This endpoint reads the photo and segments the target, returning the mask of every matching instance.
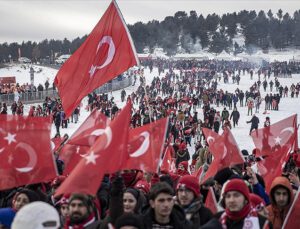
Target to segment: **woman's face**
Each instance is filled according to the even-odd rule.
[[[129,192],[125,192],[123,196],[124,213],[134,213],[134,210],[136,206],[137,202],[137,201],[134,196],[130,193]]]
[[[22,193],[20,194],[19,194],[15,200],[13,202],[13,206],[17,211],[21,209],[21,207],[22,207],[30,202],[30,201],[27,195],[23,193]]]

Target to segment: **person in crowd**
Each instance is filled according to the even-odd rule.
[[[124,212],[127,213],[132,213],[141,214],[142,207],[145,205],[146,205],[146,199],[144,195],[139,189],[131,188],[127,188],[124,192],[123,196],[123,200]]]
[[[206,229],[209,228],[216,228],[214,229],[223,228],[243,228],[248,225],[252,225],[252,229],[253,228],[261,229],[271,227],[272,225],[268,220],[268,219],[258,214],[256,210],[252,208],[249,189],[246,184],[244,180],[235,178],[228,181],[224,184],[223,191],[221,198],[221,205],[225,210],[217,213],[214,218],[207,223],[202,228]]]
[[[197,178],[191,175],[185,175],[180,178],[177,185],[176,192],[176,198],[179,206],[184,210],[186,217],[186,219],[192,222],[193,226],[193,228],[198,228],[208,222],[212,217],[213,216],[211,211],[207,208],[206,208],[202,202],[200,194],[200,186],[198,181]]]
[[[22,208],[16,215],[12,224],[12,229],[34,229],[43,228],[52,229],[56,229],[60,228],[61,224],[60,223],[59,215],[55,208],[49,204],[40,201],[36,201],[36,202],[31,203]]]
[[[289,180],[285,177],[276,177],[273,181],[271,187],[269,195],[270,197],[271,203],[267,208],[269,215],[268,219],[272,222],[273,226],[274,229],[278,229],[282,228],[283,223],[287,215],[292,203],[294,198],[294,194]]]
[[[233,127],[236,128],[234,127],[238,125],[239,117],[240,119],[240,114],[238,110],[237,111],[237,107],[234,107],[234,108],[230,116],[230,121],[232,118],[233,122]]]
[[[170,185],[165,182],[158,182],[151,187],[149,195],[149,200],[150,208],[146,209],[145,213],[142,218],[145,229],[160,228],[186,229],[191,228],[191,224],[186,220],[184,212],[181,208],[175,206],[174,198],[174,190]]]
[[[258,129],[259,119],[254,113],[251,119],[252,120],[247,121],[247,123],[251,123],[250,132],[249,130],[249,135],[251,135],[251,133],[253,130],[257,130]]]
[[[100,222],[95,220],[96,219],[93,208],[93,204],[90,197],[84,194],[76,193],[75,193],[70,196],[69,203],[69,215],[66,220],[66,222],[63,228],[70,229],[82,228],[85,229],[93,229],[100,228]]]

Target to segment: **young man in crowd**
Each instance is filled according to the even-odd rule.
[[[191,228],[190,223],[185,219],[185,215],[181,208],[174,206],[174,192],[171,186],[165,182],[159,182],[154,184],[151,189],[149,194],[149,198],[150,208],[148,209],[143,217],[144,228],[147,229],[159,229],[157,228],[164,229],[187,229]]]

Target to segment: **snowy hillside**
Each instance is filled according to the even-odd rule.
[[[266,116],[270,117],[272,124],[293,114],[299,113],[300,98],[287,98],[282,98],[282,99],[279,105],[279,111],[271,111],[267,114],[263,114],[264,102],[262,104],[260,113],[257,114],[260,120],[260,128],[262,126]],[[247,108],[236,105],[241,115],[238,127],[232,129],[233,134],[235,137],[240,149],[246,149],[249,151],[253,150],[254,145],[249,134],[250,125],[245,122],[251,118],[247,115]],[[22,83],[30,83],[29,68],[25,68],[19,65],[14,65],[8,68],[0,69],[0,76],[16,76],[17,82]],[[50,86],[54,79],[57,70],[38,66],[34,66],[35,71],[41,71],[35,74],[35,86],[40,83],[44,85],[46,79],[49,79]],[[85,109],[86,105],[86,101],[84,99],[78,124],[70,123],[68,129],[61,129],[61,133],[62,135],[66,133],[71,135],[85,119],[89,114]],[[249,88],[258,78],[257,74],[255,74],[253,80],[250,80],[250,75],[246,74],[247,75],[241,75],[241,80],[239,88],[246,92]],[[280,83],[284,86],[287,85],[288,87],[293,83],[295,84],[300,82],[300,74],[296,74],[291,78],[279,78]],[[225,91],[234,92],[238,86],[229,81],[229,84],[223,84],[222,79],[218,87],[223,89]],[[148,85],[152,81],[153,77],[159,76],[156,68],[151,74],[149,69],[145,69],[145,76]],[[108,96],[113,96],[115,101],[119,107],[123,107],[126,104],[121,102],[121,98],[120,91],[116,91]],[[138,85],[126,88],[127,95],[136,90]],[[282,56],[278,55],[277,57],[291,59],[293,54],[290,53],[290,56]],[[25,105],[24,114],[28,114],[29,109],[29,105]],[[262,98],[266,93],[270,93],[269,87],[265,93],[261,88]],[[199,118],[203,119],[200,107],[198,110]],[[224,107],[214,107],[218,110],[222,111]],[[52,132],[53,137],[55,133],[55,128],[53,125]],[[190,153],[193,154],[193,148],[190,147]],[[300,120],[298,115],[298,124]],[[273,77],[269,78],[274,81]]]

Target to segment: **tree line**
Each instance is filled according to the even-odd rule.
[[[243,11],[224,14],[220,16],[214,13],[208,14],[205,18],[201,13],[199,16],[195,10],[189,12],[181,11],[176,12],[174,16],[168,16],[162,21],[153,20],[146,23],[140,22],[128,26],[137,50],[137,52],[142,52],[147,47],[151,53],[156,47],[161,47],[169,55],[173,55],[178,52],[192,53],[202,49],[206,49],[213,53],[220,53],[223,51],[237,53],[245,51],[249,53],[255,52],[258,48],[267,51],[271,48],[281,50],[287,48],[300,48],[300,10],[295,11],[293,15],[284,12],[281,9],[274,13],[270,10],[268,12],[258,11],[260,12],[243,10]],[[14,43],[6,43],[0,44],[0,61],[8,61],[8,55],[14,60],[18,58],[18,51],[20,47],[22,55],[36,61],[43,59],[53,59],[56,55],[65,54],[71,54],[83,43],[87,36],[86,34],[84,37],[75,39],[71,41],[65,38],[64,40],[44,40],[38,43],[30,41],[24,42],[22,44]],[[238,34],[245,41],[241,43],[236,40]]]

